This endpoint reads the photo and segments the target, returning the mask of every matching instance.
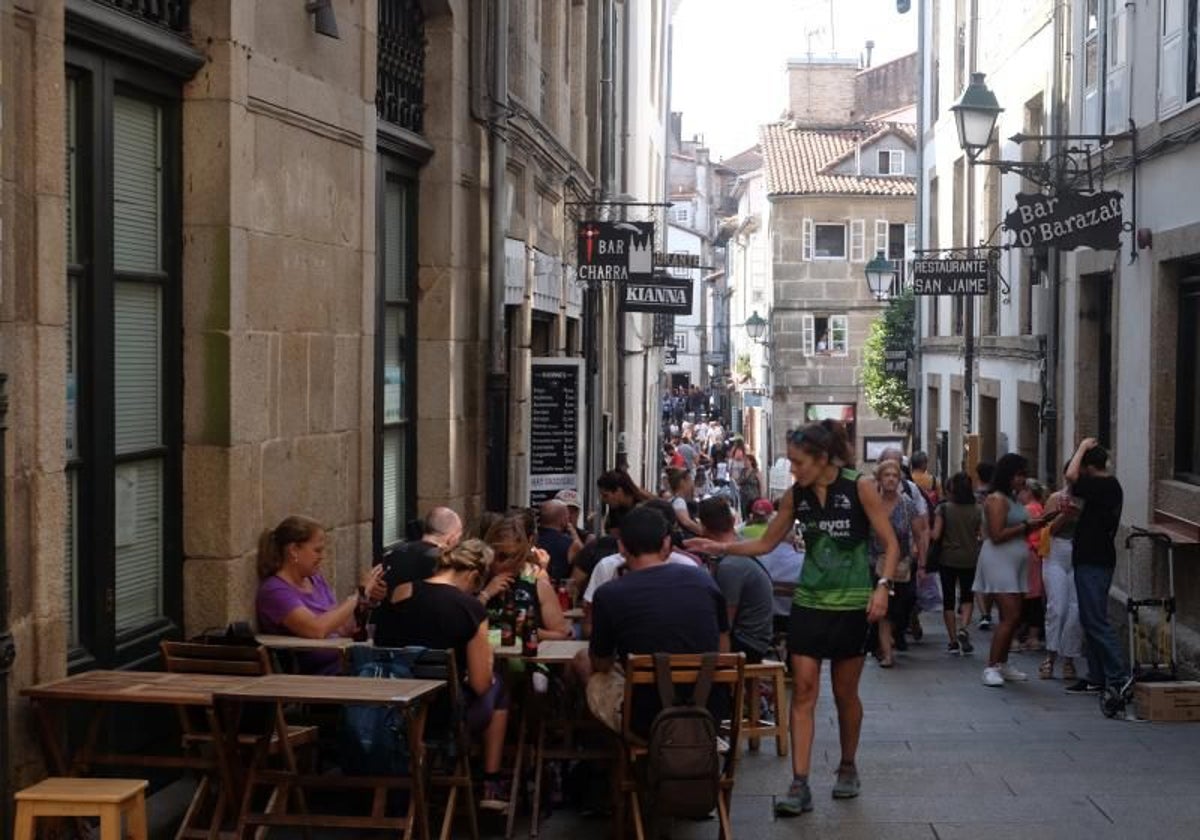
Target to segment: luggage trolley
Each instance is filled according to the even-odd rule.
[[[1132,699],[1134,685],[1139,682],[1175,681],[1177,677],[1176,604],[1174,570],[1174,557],[1175,541],[1169,533],[1158,529],[1133,526],[1125,541],[1128,569],[1129,592],[1126,599],[1126,610],[1128,617],[1128,634],[1130,674],[1125,684],[1119,687],[1107,687],[1100,695],[1101,711],[1108,717],[1118,717]],[[1165,549],[1167,562],[1167,593],[1156,597],[1134,598],[1134,564],[1132,547],[1136,541],[1143,539]],[[1147,607],[1160,609],[1165,620],[1156,639],[1151,639],[1141,632],[1140,610]],[[1146,638],[1151,662],[1140,662],[1139,635]],[[1169,635],[1169,651],[1166,639]]]

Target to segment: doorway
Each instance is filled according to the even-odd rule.
[[[994,464],[997,459],[998,425],[998,401],[995,397],[980,396],[979,432],[980,440],[980,459]]]
[[[1084,276],[1080,285],[1078,360],[1076,385],[1077,431],[1081,436],[1094,436],[1106,446],[1112,445],[1113,356],[1113,280],[1110,272]]]
[[[1018,428],[1018,453],[1028,461],[1031,475],[1038,475],[1040,467],[1038,460],[1039,442],[1039,408],[1036,403],[1021,401],[1019,405]],[[1056,476],[1039,476],[1051,483],[1056,483]]]

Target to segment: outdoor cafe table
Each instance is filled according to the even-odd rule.
[[[268,732],[262,739],[244,781],[242,806],[238,822],[238,837],[244,837],[247,828],[252,825],[370,829],[402,829],[406,839],[416,834],[424,840],[429,837],[424,776],[424,729],[430,701],[446,683],[436,680],[390,679],[272,674],[217,692],[214,700],[227,723],[226,731],[234,731],[245,703],[258,703],[331,705],[386,705],[398,707],[407,719],[410,756],[410,778],[398,779],[393,776],[333,776],[301,773],[292,761],[279,770],[266,767]],[[307,788],[367,789],[373,793],[372,814],[361,816],[287,812],[289,789],[302,791]],[[282,793],[274,798],[274,806],[283,809],[256,814],[250,811],[253,788],[260,784],[278,785]],[[386,810],[388,789],[410,788],[408,813],[402,817],[387,817]],[[284,739],[283,715],[273,715],[277,737]]]
[[[195,769],[204,774],[177,835],[181,837],[194,832],[193,819],[199,816],[198,807],[216,781],[221,792],[234,791],[234,769],[224,750],[217,748],[209,755],[197,753],[172,755],[141,753],[111,753],[97,750],[97,740],[106,714],[113,705],[173,706],[182,710],[197,710],[204,714],[217,745],[224,740],[219,718],[214,712],[214,697],[218,692],[235,691],[262,677],[153,672],[93,670],[23,689],[21,693],[30,699],[49,769],[54,775],[67,776],[87,775],[94,765]],[[91,705],[84,741],[72,756],[65,741],[66,712],[72,705]],[[234,796],[219,796],[214,824],[219,825],[227,814],[231,815]]]
[[[298,653],[328,651],[335,651],[340,655],[342,662],[342,670],[346,670],[350,650],[357,645],[371,645],[369,641],[358,642],[348,637],[309,638],[279,634],[259,634],[254,637],[258,643],[274,653],[283,653],[291,655]]]

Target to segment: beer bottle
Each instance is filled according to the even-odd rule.
[[[527,625],[527,629],[524,638],[522,650],[522,656],[527,657],[535,657],[538,652],[539,641],[536,621],[530,620]]]

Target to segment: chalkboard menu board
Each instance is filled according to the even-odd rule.
[[[529,454],[530,476],[530,504],[536,505],[564,489],[581,490],[581,472],[580,441],[582,401],[582,359],[534,359],[532,363]]]

